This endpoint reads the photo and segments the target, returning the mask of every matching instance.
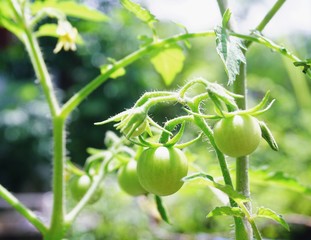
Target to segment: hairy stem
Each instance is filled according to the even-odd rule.
[[[247,197],[250,197],[250,188],[248,171],[249,167],[249,156],[244,156],[236,159],[236,190],[241,193]],[[245,110],[247,107],[247,82],[246,63],[240,63],[240,71],[235,80],[233,84],[233,92],[244,96],[244,98],[237,99],[237,104],[240,109]],[[255,30],[262,31],[269,22],[280,8],[286,0],[278,0],[272,8],[266,15]],[[257,230],[255,234],[257,238],[259,233],[255,223],[254,222],[250,223],[246,218],[243,220],[244,224],[247,234],[247,239],[253,239],[253,229]],[[219,7],[222,14],[228,6],[227,0],[218,0]],[[245,206],[250,213],[252,212],[251,202],[246,202]],[[240,230],[236,224],[236,239],[240,239],[240,236],[237,235]],[[252,41],[244,41],[245,46],[248,47],[251,45]],[[265,41],[265,45],[271,45],[269,41]],[[229,25],[231,30],[235,29],[231,26],[233,25]],[[288,52],[283,49],[279,52]]]
[[[196,124],[203,132],[208,138],[211,144],[215,150],[219,163],[224,180],[225,184],[230,186],[233,187],[233,185],[229,169],[227,165],[225,157],[222,153],[218,148],[216,144],[213,136],[213,132],[212,130],[203,119],[198,116],[193,116],[194,120]],[[189,106],[193,112],[199,113],[198,104],[189,104]],[[230,202],[232,206],[236,206],[236,203],[232,200],[230,198]]]
[[[66,118],[75,108],[95,90],[102,84],[107,80],[108,80],[112,73],[123,67],[125,67],[138,60],[142,57],[148,54],[157,49],[163,48],[164,46],[188,39],[202,37],[215,36],[214,31],[205,31],[207,32],[193,33],[188,33],[182,34],[158,41],[151,44],[136,51],[116,62],[113,66],[103,73],[94,79],[77,93],[68,100],[64,105],[61,110],[61,115]],[[301,59],[289,52],[283,47],[271,41],[267,41],[261,38],[255,36],[239,34],[240,33],[230,32],[231,35],[245,40],[252,41],[256,42],[269,48],[280,53],[289,58],[293,61],[301,61]],[[307,71],[307,75],[311,78],[311,71]]]
[[[233,185],[229,169],[227,165],[225,157],[221,151],[220,151],[216,145],[214,140],[212,131],[208,125],[207,126],[206,122],[199,117],[198,116],[194,116],[194,120],[196,124],[204,133],[208,138],[211,144],[215,150],[223,177],[224,179],[225,184],[231,186],[233,189]],[[247,240],[247,233],[246,233],[242,219],[238,217],[234,217],[234,221],[236,230],[236,239],[239,240]],[[231,207],[237,207],[237,205],[230,197],[229,199]],[[193,111],[196,109],[192,109]]]
[[[121,68],[127,66],[135,61],[157,49],[159,49],[171,44],[184,40],[191,38],[200,37],[214,36],[215,35],[214,31],[206,31],[208,32],[196,33],[190,33],[179,35],[169,38],[155,42],[134,52],[129,55],[118,61],[109,69],[94,79],[77,93],[70,99],[64,105],[61,112],[62,116],[66,117],[90,94],[102,84],[110,77],[112,73]]]
[[[60,109],[56,98],[52,83],[51,78],[48,72],[47,67],[43,58],[37,39],[32,32],[29,22],[29,16],[25,16],[26,12],[25,9],[21,9],[21,5],[14,0],[9,1],[12,10],[13,10],[15,17],[24,30],[24,33],[22,37],[23,41],[25,45],[31,61],[33,68],[34,66],[35,73],[41,85],[49,106],[50,111],[52,116],[56,116]]]
[[[41,52],[37,40],[30,31],[29,29],[25,29],[26,35],[25,41],[26,48],[30,56],[31,61],[33,66],[35,70],[36,75],[41,85],[49,106],[50,111],[52,116],[56,116],[58,114],[59,110],[59,106],[56,98],[51,79],[46,66]]]
[[[231,32],[230,35],[233,36],[246,40],[246,41],[250,41],[258,43],[274,51],[275,51],[288,58],[292,61],[294,62],[298,62],[302,61],[301,59],[291,52],[285,48],[285,47],[274,42],[273,41],[262,36],[247,35],[234,32]],[[305,73],[311,80],[311,69],[308,69],[306,73]]]
[[[65,206],[65,186],[64,182],[65,148],[65,120],[60,117],[55,117],[53,120],[53,127],[54,155],[53,164],[54,162],[53,169],[53,206],[51,219],[51,223],[49,235],[49,239],[57,240],[62,238],[64,233]]]
[[[175,125],[181,124],[186,121],[191,122],[189,121],[193,121],[193,117],[188,115],[184,116],[181,116],[170,120],[165,123],[164,128],[169,131],[171,131],[177,126]],[[160,136],[159,141],[159,143],[165,144],[169,139],[169,133],[163,131]]]
[[[23,43],[25,44],[28,53],[33,67],[34,67],[35,73],[41,85],[49,106],[52,117],[53,116],[57,115],[60,109],[55,94],[50,76],[38,43],[37,39],[32,32],[31,24],[30,23],[29,9],[24,9],[26,4],[21,4],[15,0],[10,0],[9,3],[14,14],[15,18],[19,25],[23,28],[24,32],[22,36]]]
[[[248,176],[248,167],[249,157],[245,156],[236,159],[236,190],[241,193],[246,197],[250,197],[249,181]],[[239,75],[237,75],[236,79],[233,84],[233,92],[240,95],[244,96],[244,98],[240,98],[236,99],[237,104],[240,109],[246,109],[247,102],[246,89],[246,63],[240,63],[240,70]],[[241,239],[246,240],[250,240],[253,238],[253,234],[252,229],[250,224],[246,218],[242,219],[243,224],[239,223],[235,225],[235,236],[236,240],[240,240]],[[228,4],[226,0],[218,0],[218,3],[221,14],[223,15],[226,8],[228,8]],[[249,212],[251,212],[251,204],[249,201],[246,206]],[[228,28],[233,29],[232,24],[230,24]]]

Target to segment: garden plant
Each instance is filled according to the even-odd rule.
[[[206,213],[207,217],[229,216],[234,219],[234,237],[238,240],[263,239],[256,222],[258,218],[273,219],[289,231],[289,226],[281,215],[270,209],[269,206],[253,209],[250,188],[249,170],[250,156],[260,144],[269,144],[271,151],[278,151],[278,146],[274,137],[265,120],[265,113],[273,107],[274,99],[271,99],[269,89],[265,89],[266,93],[254,107],[248,107],[246,54],[251,45],[258,44],[278,53],[292,61],[292,68],[301,68],[301,73],[311,78],[311,59],[302,59],[281,45],[264,36],[262,32],[267,25],[286,1],[277,0],[258,25],[248,34],[241,34],[226,0],[217,0],[223,20],[212,30],[201,32],[189,32],[185,29],[182,33],[166,38],[160,38],[157,29],[157,19],[153,14],[138,4],[129,0],[120,0],[121,5],[149,27],[150,31],[140,38],[142,42],[139,49],[118,60],[112,59],[100,68],[100,74],[89,82],[64,103],[57,96],[52,79],[39,44],[40,37],[56,37],[58,41],[53,52],[57,54],[61,51],[75,51],[83,41],[78,31],[69,21],[69,17],[74,17],[83,21],[93,21],[102,22],[109,21],[106,15],[75,1],[45,1],[9,0],[0,2],[0,25],[14,34],[24,45],[49,108],[52,127],[53,142],[52,161],[52,181],[53,205],[50,221],[43,220],[21,202],[11,193],[4,186],[0,185],[0,196],[34,226],[42,235],[45,240],[57,240],[69,238],[69,230],[81,211],[87,206],[99,200],[104,189],[103,184],[107,175],[117,174],[118,184],[125,192],[134,197],[142,195],[153,195],[160,215],[165,222],[170,222],[162,197],[174,194],[183,186],[187,188],[198,182],[202,188],[216,188],[228,196],[229,204],[225,206],[220,206]],[[84,100],[92,97],[92,93],[107,81],[126,75],[126,67],[144,57],[148,57],[155,68],[163,78],[166,85],[170,85],[181,70],[185,59],[184,51],[191,51],[191,40],[196,38],[214,38],[216,43],[216,50],[222,61],[227,78],[227,84],[223,85],[200,77],[185,80],[185,84],[174,90],[145,92],[132,107],[105,120],[100,119],[95,124],[99,130],[103,124],[113,123],[119,135],[107,131],[105,138],[105,149],[89,148],[90,155],[85,162],[83,168],[79,168],[68,159],[66,149],[67,143],[66,128],[70,123],[70,116]],[[194,143],[205,144],[206,150],[215,152],[213,160],[218,162],[222,176],[212,176],[204,169],[196,171],[195,162],[188,160],[185,150]],[[184,113],[159,124],[150,115],[150,109],[159,105],[178,107]],[[184,133],[188,127],[195,127],[199,133],[194,138],[185,140]],[[68,196],[74,198],[76,204],[72,208],[66,205]],[[229,169],[227,160],[235,162],[235,169]],[[260,143],[262,138],[267,143]],[[68,188],[70,193],[66,194]]]

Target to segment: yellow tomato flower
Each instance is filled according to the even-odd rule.
[[[75,51],[76,49],[76,44],[78,33],[77,29],[72,26],[68,21],[60,21],[58,24],[58,26],[56,32],[59,37],[58,40],[57,44],[54,50],[53,51],[55,54],[59,52],[62,48],[66,51],[73,50],[71,51]]]

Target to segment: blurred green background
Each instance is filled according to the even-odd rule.
[[[251,158],[250,166],[253,179],[251,187],[255,210],[257,206],[266,206],[284,215],[291,225],[293,231],[287,232],[277,225],[265,220],[259,223],[265,237],[271,239],[311,239],[311,192],[303,188],[293,187],[298,182],[303,186],[311,186],[311,107],[310,80],[288,60],[264,47],[254,44],[248,53],[248,90],[250,106],[255,105],[269,89],[276,102],[271,110],[259,118],[265,121],[273,132],[280,148],[280,152],[273,152],[264,141]],[[23,45],[14,36],[0,28],[0,183],[11,191],[21,193],[50,191],[51,169],[51,127],[48,108]],[[229,218],[206,219],[207,213],[215,207],[223,204],[221,195],[203,187],[185,185],[181,191],[172,196],[163,198],[172,220],[173,225],[167,225],[160,221],[155,209],[152,197],[130,198],[117,187],[115,176],[110,176],[104,183],[104,196],[102,200],[82,213],[81,217],[72,229],[70,239],[219,239],[208,236],[220,236],[229,237],[228,225],[233,224]],[[160,75],[156,73],[148,58],[144,58],[127,67],[127,74],[115,80],[109,80],[94,92],[72,115],[67,127],[68,143],[68,157],[75,163],[82,166],[88,155],[86,151],[87,147],[104,148],[103,140],[107,130],[113,130],[112,124],[98,127],[92,124],[107,118],[132,106],[143,93],[150,90],[176,89],[188,80],[198,76],[226,85],[227,79],[220,60],[215,50],[215,42],[213,38],[191,39],[191,50],[185,49],[186,59],[183,70],[170,87],[166,87]],[[84,45],[78,46],[77,52],[61,52],[56,55],[52,53],[57,39],[49,38],[41,38],[40,44],[60,99],[64,102],[99,73],[99,66],[105,64],[109,57],[120,59],[138,48],[141,42],[136,37],[142,34],[151,34],[149,29],[132,15],[122,9],[116,1],[102,1],[97,2],[97,6],[112,19],[107,23],[89,23],[71,19],[72,24],[78,29],[84,40]],[[220,176],[216,158],[207,142],[203,141],[190,147],[191,157],[204,171],[216,177]],[[311,54],[310,32],[274,37],[275,41],[282,43],[302,58],[310,58]],[[160,123],[178,114],[180,109],[162,106],[152,111],[152,116]],[[168,36],[184,31],[173,22],[163,22],[156,25],[161,37]],[[266,180],[258,175],[267,174],[289,180],[282,184]],[[234,159],[228,159],[230,167],[234,172]],[[188,129],[188,134],[196,133],[197,129]]]

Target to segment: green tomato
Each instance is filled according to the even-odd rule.
[[[178,191],[182,187],[183,183],[182,178],[186,176],[188,171],[188,162],[186,157],[184,153],[179,149],[171,147],[159,147],[157,148],[150,148],[143,151],[138,161],[137,168],[138,177],[141,184],[147,191],[156,195],[161,196],[165,196],[170,195]]]
[[[87,175],[84,175],[80,176],[76,176],[72,179],[70,183],[70,187],[71,193],[73,198],[77,201],[81,200],[90,187],[92,183],[92,182],[91,178]],[[98,188],[89,201],[89,204],[92,204],[98,201],[100,198],[102,194],[102,189],[100,188]]]
[[[249,115],[235,115],[228,118],[224,118],[217,122],[214,128],[214,134],[215,142],[220,151],[227,155],[231,157],[239,157],[248,155],[256,150],[260,142],[261,136],[261,130],[257,119]]]
[[[141,185],[138,178],[137,171],[137,163],[135,160],[131,160],[124,166],[119,170],[118,177],[118,181],[119,185],[123,191],[124,190],[127,193],[132,196],[137,196],[142,195],[147,193],[147,192]]]

